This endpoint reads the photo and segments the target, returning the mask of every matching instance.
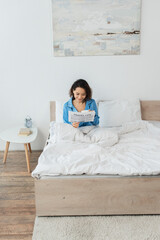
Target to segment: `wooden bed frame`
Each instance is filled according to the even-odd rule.
[[[35,179],[36,216],[49,216],[82,215],[115,215],[138,214],[160,214],[160,175],[158,176],[133,176],[129,177],[117,176],[89,176],[91,177],[83,176],[84,177],[78,176],[55,177],[48,179]],[[141,101],[142,120],[151,120],[160,121],[160,101]],[[51,121],[55,120],[55,102],[50,102]]]

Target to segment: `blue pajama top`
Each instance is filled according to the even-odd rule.
[[[99,119],[97,107],[96,103],[94,99],[91,99],[87,101],[86,102],[85,110],[94,110],[95,112],[95,114],[94,121],[90,122],[80,122],[79,127],[86,126],[98,125],[99,123]],[[73,123],[69,122],[68,117],[69,114],[68,113],[69,111],[78,112],[76,108],[74,106],[72,102],[72,98],[70,98],[70,100],[64,104],[63,109],[63,119],[64,123],[72,124]]]

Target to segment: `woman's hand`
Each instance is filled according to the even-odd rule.
[[[79,122],[73,122],[72,125],[73,127],[78,128],[79,126]]]

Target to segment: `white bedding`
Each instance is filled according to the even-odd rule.
[[[133,175],[155,175],[160,174],[160,129],[152,124],[145,121],[139,121],[126,124],[119,128],[106,129],[104,128],[95,128],[89,129],[87,135],[67,124],[56,124],[54,127],[54,134],[47,145],[39,158],[37,167],[35,169],[32,173],[33,177],[39,178],[47,176],[68,175],[78,175],[85,174],[89,175],[102,174],[110,174],[126,176]]]

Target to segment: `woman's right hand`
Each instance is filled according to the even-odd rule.
[[[73,122],[72,125],[73,127],[78,128],[79,126],[79,122]]]

